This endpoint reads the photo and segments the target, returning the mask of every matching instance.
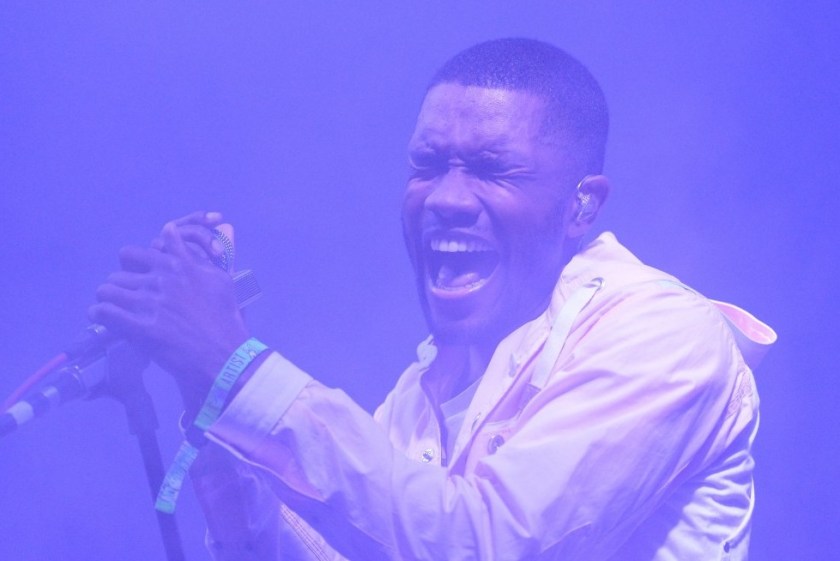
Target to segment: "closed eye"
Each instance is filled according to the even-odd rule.
[[[529,175],[527,168],[511,164],[499,158],[481,158],[469,163],[469,170],[477,177],[490,181],[512,180],[524,176]]]
[[[509,170],[503,164],[496,160],[483,160],[471,164],[470,169],[476,176],[485,179],[490,179],[505,176]]]
[[[493,150],[482,150],[470,158],[465,161],[471,173],[480,178],[488,180],[507,179],[519,174],[524,169],[512,162],[506,155]]]
[[[433,177],[445,172],[448,168],[448,163],[445,157],[433,151],[418,151],[410,154],[409,159],[409,172],[412,177]]]

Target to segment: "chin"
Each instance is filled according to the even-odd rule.
[[[495,348],[502,339],[516,328],[504,325],[498,319],[494,322],[492,317],[472,315],[456,319],[435,317],[433,313],[426,313],[428,327],[436,342],[441,345],[462,346],[478,346]]]
[[[466,346],[476,344],[483,339],[475,329],[456,324],[450,322],[446,322],[441,325],[437,324],[429,327],[436,343],[448,346]]]

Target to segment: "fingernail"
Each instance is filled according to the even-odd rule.
[[[211,247],[213,251],[216,255],[222,255],[224,251],[224,249],[221,243],[218,239],[214,238],[211,243]]]
[[[205,216],[205,219],[209,222],[216,223],[221,221],[222,217],[221,213],[217,212],[207,212]]]

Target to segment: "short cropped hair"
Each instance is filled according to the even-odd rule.
[[[435,74],[429,84],[427,91],[439,84],[448,83],[528,92],[542,98],[546,104],[546,113],[543,124],[544,131],[549,136],[570,141],[576,157],[585,174],[597,174],[602,172],[609,122],[608,110],[604,95],[597,81],[583,64],[561,49],[543,41],[523,38],[503,38],[480,43],[460,52],[446,62]]]

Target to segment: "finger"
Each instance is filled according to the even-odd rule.
[[[109,329],[122,336],[131,336],[138,333],[140,325],[134,314],[110,302],[101,302],[88,307],[88,317],[90,321],[104,325]]]
[[[146,248],[137,246],[125,246],[119,252],[119,258],[121,267],[124,271],[142,274],[148,273],[154,271],[174,271],[178,265],[172,255],[150,248]]]
[[[218,257],[224,254],[224,248],[217,236],[214,229],[210,229],[202,226],[188,225],[178,226],[178,232],[184,241],[193,243],[201,247],[205,253],[207,257]]]
[[[190,258],[190,253],[179,231],[179,227],[173,222],[169,222],[164,226],[161,234],[163,239],[165,251],[175,257],[182,260],[186,260]]]
[[[141,306],[141,302],[147,295],[139,291],[125,288],[111,284],[103,284],[97,288],[96,295],[97,300],[101,303],[107,302],[115,305],[128,311],[137,311]]]
[[[224,248],[215,235],[213,231],[201,226],[178,226],[178,229],[192,257],[200,261],[205,261],[209,259],[218,258],[224,254]],[[167,252],[166,243],[162,233],[153,239],[150,244],[151,248],[163,252]]]
[[[153,249],[136,246],[126,246],[121,248],[118,255],[121,267],[126,271],[138,273],[148,273],[158,262],[161,252]]]
[[[174,220],[173,222],[178,226],[190,224],[204,226],[211,229],[224,221],[221,213],[213,211],[209,212],[203,211],[196,211],[185,216]]]
[[[107,284],[112,284],[119,287],[131,290],[136,290],[142,288],[154,287],[154,279],[147,274],[143,274],[129,271],[118,271],[109,275],[106,281]]]

